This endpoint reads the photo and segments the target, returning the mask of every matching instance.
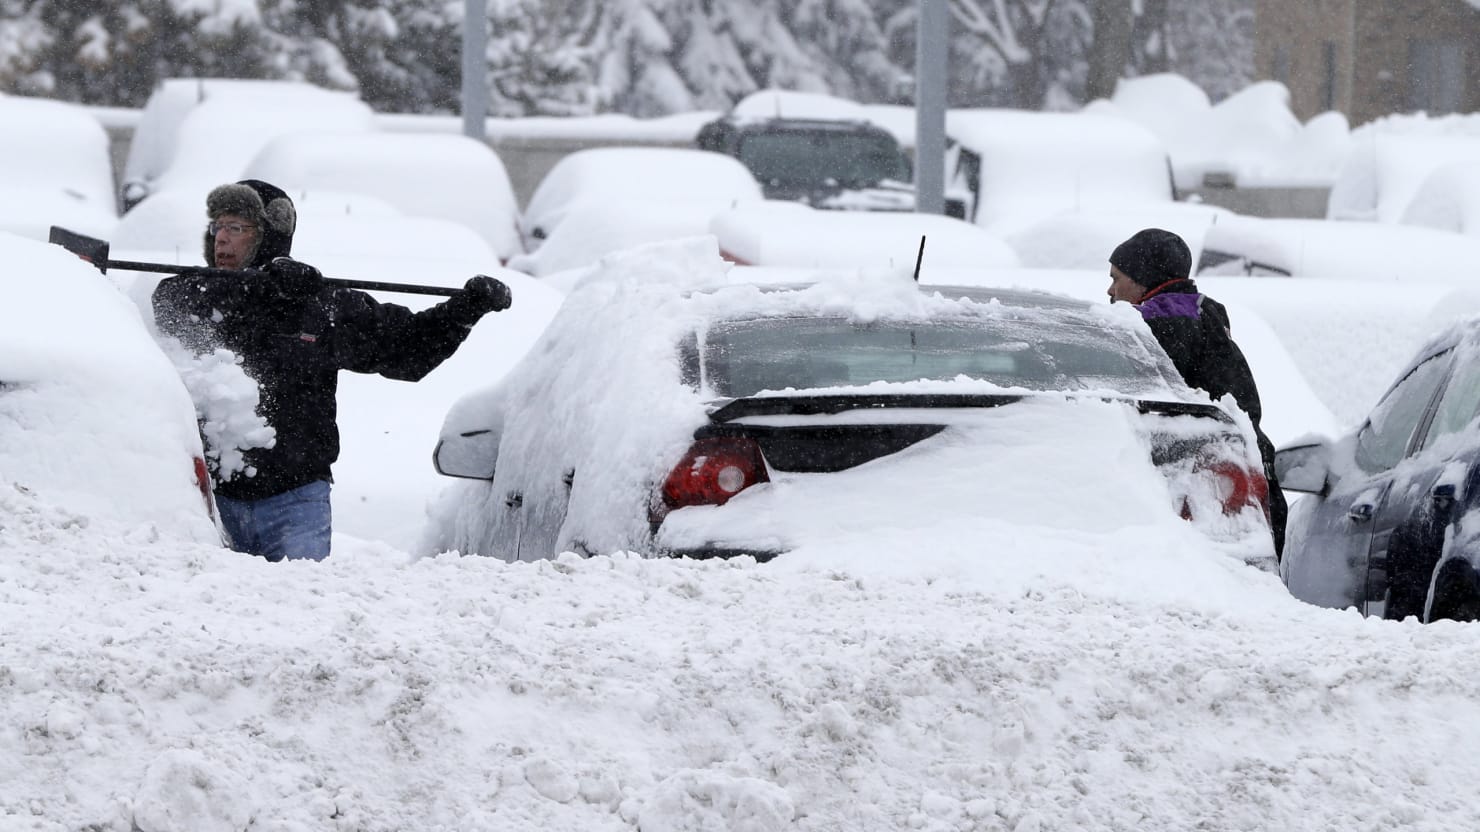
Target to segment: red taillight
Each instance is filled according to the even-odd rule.
[[[770,480],[758,443],[751,439],[739,437],[697,439],[683,457],[670,472],[650,513],[650,519],[656,523],[674,509],[698,505],[722,505],[735,495],[755,484]]]
[[[1257,505],[1268,518],[1269,490],[1267,479],[1261,471],[1247,469],[1234,462],[1222,461],[1200,465],[1196,469],[1213,475],[1217,495],[1225,515],[1236,515],[1249,505]],[[1184,501],[1182,517],[1190,519],[1190,510]]]
[[[209,471],[204,458],[198,456],[193,458],[195,482],[210,515],[213,519],[215,515]]]

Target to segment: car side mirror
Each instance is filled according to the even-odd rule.
[[[501,434],[488,428],[444,436],[439,440],[433,455],[434,468],[440,475],[452,477],[485,480],[494,479]]]
[[[1276,476],[1282,489],[1301,493],[1322,494],[1328,490],[1330,479],[1330,447],[1328,443],[1321,442],[1281,449],[1276,452],[1274,464]]]
[[[150,189],[147,183],[135,180],[124,183],[120,193],[121,212],[127,212],[149,195]]]

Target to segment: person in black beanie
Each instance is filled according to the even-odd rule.
[[[1214,401],[1230,394],[1252,422],[1269,489],[1269,514],[1277,557],[1282,556],[1287,508],[1274,471],[1274,447],[1261,430],[1262,407],[1257,387],[1244,355],[1233,340],[1225,306],[1201,293],[1191,277],[1192,259],[1189,247],[1178,235],[1160,228],[1142,229],[1114,249],[1109,258],[1111,283],[1107,293],[1111,302],[1127,302],[1135,306],[1188,385],[1206,391]]]
[[[199,353],[221,348],[234,352],[260,389],[259,413],[276,434],[270,447],[248,449],[243,472],[211,471],[218,514],[232,548],[276,561],[286,558],[321,560],[329,556],[332,521],[330,507],[331,466],[340,453],[335,402],[339,370],[348,370],[416,382],[453,354],[484,314],[509,308],[512,300],[508,286],[491,277],[478,275],[442,304],[414,313],[403,306],[379,302],[363,291],[327,286],[318,269],[289,257],[296,226],[296,209],[285,191],[261,180],[245,180],[216,187],[206,198],[205,260],[209,266],[243,271],[240,277],[185,273],[162,280],[151,296],[157,328]]]

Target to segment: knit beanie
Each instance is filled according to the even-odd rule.
[[[293,235],[296,229],[296,210],[291,200],[284,191],[266,182],[251,179],[216,187],[208,194],[206,202],[208,219],[213,221],[225,214],[239,215],[258,227],[257,246],[249,257],[245,258],[246,268],[261,268],[274,258],[290,255]],[[213,236],[207,230],[204,241],[205,260],[209,266],[215,267]]]
[[[1169,281],[1188,278],[1191,272],[1192,260],[1190,249],[1180,236],[1172,232],[1156,228],[1147,228],[1138,232],[1115,248],[1108,261],[1141,287],[1153,288]]]

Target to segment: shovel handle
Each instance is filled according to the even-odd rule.
[[[198,266],[187,266],[109,259],[101,267],[105,270],[112,269],[145,272],[200,275],[227,278],[238,278],[256,276],[254,272]],[[336,287],[452,297],[462,290],[457,288],[326,277],[322,280],[328,285]]]

